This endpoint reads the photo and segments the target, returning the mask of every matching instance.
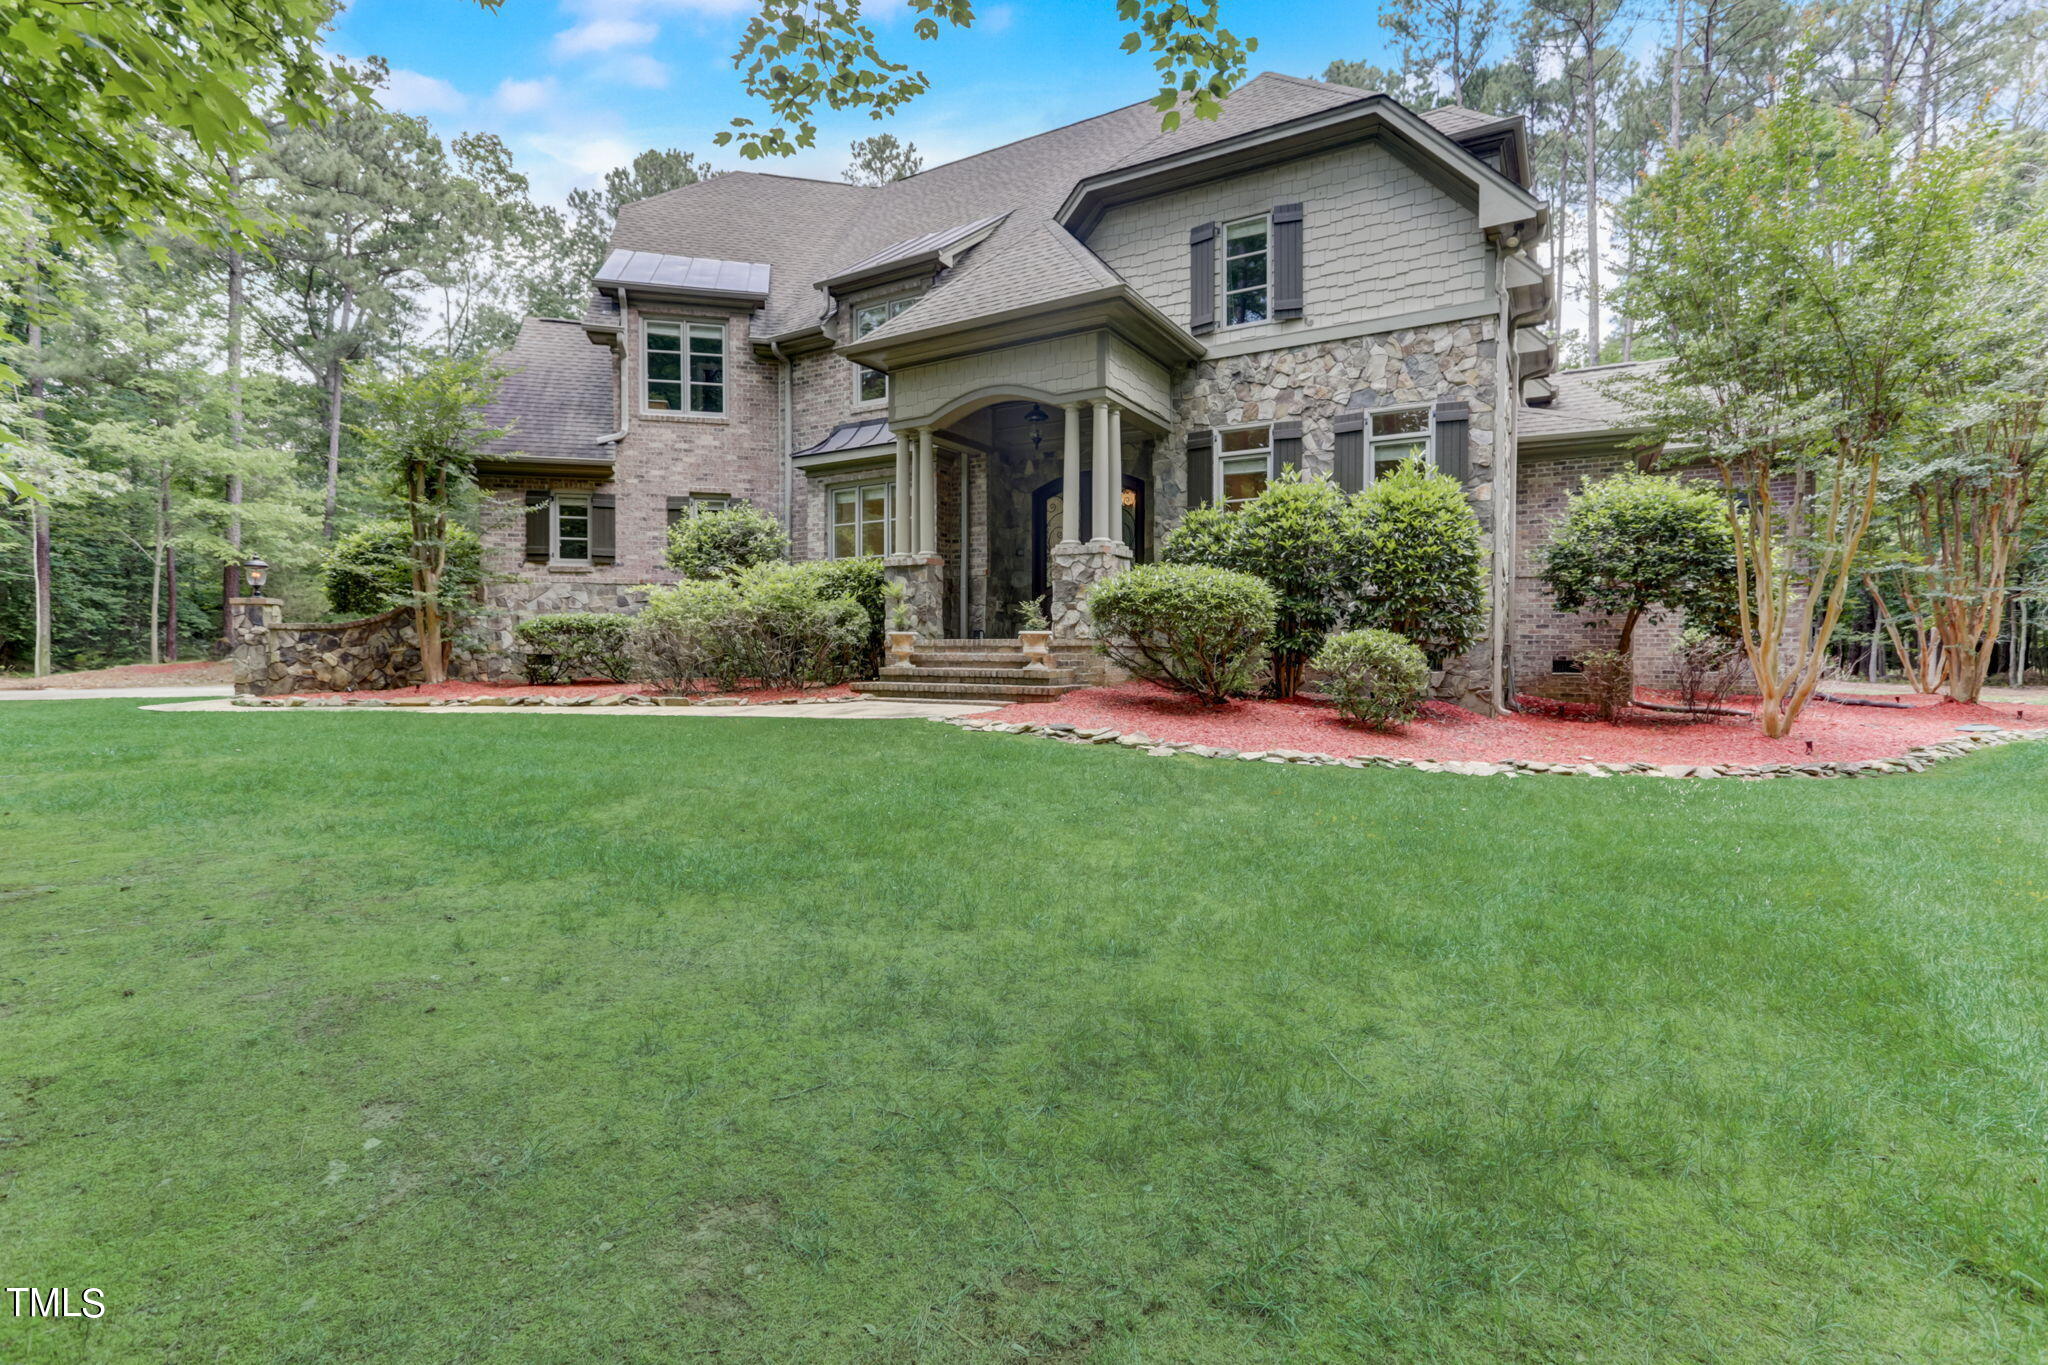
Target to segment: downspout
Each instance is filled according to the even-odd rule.
[[[1500,336],[1497,374],[1494,554],[1496,558],[1492,634],[1491,698],[1497,715],[1514,710],[1514,689],[1510,684],[1507,665],[1508,623],[1513,617],[1516,588],[1514,535],[1520,468],[1516,414],[1521,401],[1515,366],[1513,304],[1505,276],[1505,244],[1496,240],[1496,282],[1500,299]]]
[[[629,388],[626,371],[626,353],[630,332],[630,322],[626,290],[622,285],[616,290],[621,322],[620,339],[613,345],[618,396],[618,410],[619,430],[598,438],[596,444],[615,444],[623,440],[628,433],[630,422]]]
[[[792,371],[791,361],[782,350],[779,340],[770,339],[767,346],[778,363],[779,438],[778,461],[781,466],[782,494],[782,521],[786,530],[793,527],[793,471],[790,455],[793,448]]]

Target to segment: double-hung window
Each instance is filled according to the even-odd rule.
[[[1375,479],[1394,472],[1405,462],[1415,459],[1428,460],[1430,453],[1430,411],[1420,407],[1372,413],[1368,466],[1371,479]]]
[[[725,332],[722,324],[649,322],[645,328],[646,409],[651,412],[684,412],[707,415],[725,414]]]
[[[832,493],[832,518],[830,558],[842,558],[886,555],[893,550],[893,481],[836,487]]]
[[[1224,287],[1224,324],[1230,326],[1266,322],[1270,316],[1270,223],[1266,216],[1227,225],[1225,230],[1223,267]]]
[[[855,338],[866,335],[901,313],[915,302],[918,295],[913,294],[861,306],[853,314]],[[888,396],[888,376],[882,372],[856,365],[855,370],[856,402],[883,402]]]
[[[1225,506],[1234,509],[1258,497],[1268,484],[1272,457],[1271,427],[1262,426],[1220,432],[1219,479]]]
[[[558,565],[585,566],[591,563],[591,511],[589,495],[573,494],[559,494],[554,498],[552,513],[551,562]]]

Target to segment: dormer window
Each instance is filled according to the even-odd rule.
[[[853,314],[853,331],[856,338],[867,335],[901,313],[915,302],[919,295],[911,294],[857,307]],[[856,403],[878,403],[886,400],[889,394],[887,374],[856,364],[855,371]]]
[[[1231,224],[1226,227],[1223,268],[1225,309],[1224,320],[1226,326],[1266,322],[1270,316],[1270,226],[1268,218],[1263,216]]]

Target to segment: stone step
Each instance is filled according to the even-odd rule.
[[[1030,661],[1023,653],[1006,653],[991,651],[925,651],[921,649],[910,654],[910,662],[919,667],[969,667],[1016,670],[1026,667]]]
[[[852,688],[856,693],[884,698],[962,702],[983,701],[994,703],[1049,702],[1076,688],[1070,685],[1041,685],[1000,683],[920,682],[879,679],[852,683]]]
[[[961,638],[941,638],[919,637],[916,643],[917,649],[935,651],[982,651],[993,650],[1022,652],[1021,641],[1015,637]]]
[[[880,679],[888,681],[988,682],[1009,685],[1049,684],[1054,685],[1075,685],[1077,680],[1069,669],[1055,669],[1051,673],[1024,675],[1016,668],[975,665],[961,665],[949,662],[929,665],[921,663],[910,669],[901,669],[896,665],[889,665],[880,671]]]

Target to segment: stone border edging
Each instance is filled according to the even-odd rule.
[[[1434,760],[1381,756],[1349,757],[1282,749],[1245,751],[1195,743],[1163,740],[1103,727],[1081,727],[1068,722],[1003,722],[966,716],[929,719],[973,731],[1025,735],[1088,745],[1112,744],[1154,756],[1192,755],[1197,757],[1359,769],[1377,767],[1478,776],[1562,775],[1599,778],[1633,776],[1674,779],[1723,777],[1750,780],[1782,778],[1854,778],[1926,771],[1931,765],[1984,748],[2022,741],[2048,739],[2048,729],[1979,731],[1907,750],[1904,754],[1889,758],[1748,765],[1730,764],[1709,765],[1594,762],[1574,764],[1527,760]]]
[[[638,694],[623,696],[614,694],[572,698],[486,695],[458,698],[413,696],[379,697],[336,693],[334,698],[293,696],[271,697],[235,695],[231,704],[244,707],[328,709],[359,708],[543,707],[566,708],[602,706],[679,707],[736,707],[845,704],[862,698],[815,696],[758,700],[726,695],[674,698],[656,698]]]

